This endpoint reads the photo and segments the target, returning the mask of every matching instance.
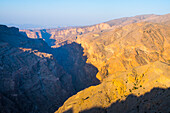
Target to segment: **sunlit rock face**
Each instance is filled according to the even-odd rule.
[[[131,112],[129,113],[140,112],[140,113],[147,112],[168,112],[169,110],[168,105],[169,107],[169,98],[168,96],[170,92],[170,89],[168,89],[170,86],[170,68],[168,64],[161,62],[158,61],[156,62],[134,68],[125,72],[118,72],[114,74],[111,75],[107,78],[99,85],[90,87],[82,91],[71,97],[66,101],[62,107],[60,107],[56,113],[61,113],[65,112],[74,113],[94,113],[92,112],[99,113],[124,113]]]
[[[87,57],[87,63],[90,63],[97,67],[99,71],[96,76],[100,80],[103,82],[99,85],[90,87],[84,90],[79,92],[75,95],[71,97],[66,101],[62,107],[60,107],[56,113],[68,112],[69,113],[94,113],[92,112],[101,113],[120,113],[149,112],[169,112],[168,103],[169,96],[170,78],[170,66],[169,68],[170,54],[169,52],[170,48],[170,29],[169,22],[170,20],[169,15],[158,16],[154,16],[146,21],[150,22],[142,22],[130,24],[120,27],[115,28],[107,31],[101,32],[93,32],[82,35],[76,38],[76,42],[82,45],[84,49],[84,53]]]
[[[91,33],[84,35],[83,35],[78,38],[77,38],[76,42],[81,44],[84,49],[85,55],[87,55],[87,62],[92,64],[97,67],[99,71],[97,75],[98,79],[102,80],[102,79],[107,77],[109,75],[114,73],[118,71],[125,71],[134,67],[143,65],[147,64],[151,62],[160,61],[166,62],[168,63],[170,58],[169,54],[170,44],[169,45],[170,40],[170,36],[169,31],[170,31],[170,27],[165,25],[150,23],[145,22],[147,23],[141,22],[143,23],[137,23],[124,26],[116,29],[101,33],[98,33],[98,35]]]

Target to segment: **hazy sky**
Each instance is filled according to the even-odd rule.
[[[0,24],[11,24],[9,23],[18,24],[27,24],[48,25],[70,26],[75,25],[88,25],[95,24],[109,20],[121,17],[132,16],[143,14],[165,14],[170,13],[170,0],[0,0]]]

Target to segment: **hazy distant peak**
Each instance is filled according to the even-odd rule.
[[[116,25],[126,25],[132,23],[138,22],[145,19],[152,17],[156,17],[159,15],[150,14],[146,14],[148,15],[139,15],[132,17],[125,17],[118,19],[116,19],[105,22],[111,26]]]

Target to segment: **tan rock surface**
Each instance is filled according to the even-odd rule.
[[[170,83],[170,70],[169,66],[170,54],[169,52],[170,48],[170,39],[169,14],[168,15],[158,16],[153,15],[152,17],[148,18],[147,22],[143,22],[130,24],[125,26],[110,30],[102,32],[91,32],[77,37],[76,42],[82,45],[84,49],[84,55],[87,56],[87,63],[90,63],[97,67],[99,71],[96,76],[100,80],[103,82],[99,85],[90,87],[84,90],[79,92],[75,95],[69,98],[64,104],[56,113],[68,112],[69,113],[107,113],[139,112],[166,112],[170,111],[168,108],[169,91]]]
[[[97,67],[99,71],[97,75],[97,77],[101,80],[106,77],[110,74],[112,74],[118,71],[125,71],[134,67],[144,65],[150,63],[148,62],[161,61],[166,62],[168,63],[170,59],[170,55],[169,51],[170,47],[170,27],[168,26],[163,25],[159,24],[149,23],[141,22],[143,23],[136,23],[124,26],[116,29],[101,33],[98,33],[97,37],[93,35],[97,35],[96,34],[90,33],[83,35],[78,38],[77,38],[76,42],[81,44],[84,49],[85,55],[87,55],[87,62],[92,64]]]
[[[71,108],[72,113],[79,113],[87,110],[87,111],[89,113],[93,113],[89,111],[88,110],[88,109],[102,108],[100,109],[93,110],[97,113],[101,112],[104,113],[107,111],[107,113],[113,113],[113,112],[117,113],[121,111],[122,112],[127,112],[131,110],[132,110],[130,106],[135,106],[140,105],[140,102],[137,100],[130,101],[128,104],[129,107],[125,107],[125,109],[122,105],[118,106],[114,105],[115,102],[126,101],[127,97],[132,94],[136,96],[136,98],[140,97],[139,100],[144,99],[145,96],[142,97],[142,95],[146,95],[145,93],[152,91],[150,90],[156,87],[161,88],[165,88],[165,89],[170,87],[170,69],[169,65],[163,62],[155,61],[157,62],[152,63],[142,66],[137,67],[125,72],[118,72],[114,74],[111,75],[102,82],[102,84],[95,86],[90,87],[84,90],[79,92],[75,95],[71,97],[66,101],[62,107],[60,107],[56,113],[62,113],[70,110]],[[145,101],[152,101],[149,103],[153,103],[155,99],[159,100],[163,98],[159,94],[162,92],[157,92],[155,96],[157,96],[161,98],[150,97],[151,95],[148,96]],[[144,108],[146,108],[145,104],[148,102],[143,102],[145,103],[139,107]],[[155,110],[158,112],[158,108],[154,108],[150,109],[151,113],[151,110]],[[164,98],[167,99],[167,94],[168,96],[169,92],[165,92],[166,96]],[[163,108],[164,107],[160,108],[160,112],[164,110],[166,110]],[[148,110],[149,113],[149,109],[141,109],[144,113],[144,110]],[[99,110],[104,109],[104,112],[103,112]],[[168,100],[163,101],[168,102]],[[165,106],[165,108],[169,107]],[[147,99],[150,98],[151,100]],[[135,110],[137,109],[136,107]]]

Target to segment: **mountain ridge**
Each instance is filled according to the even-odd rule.
[[[133,23],[143,22],[145,21],[150,22],[161,23],[166,22],[169,18],[169,16],[170,14],[162,15],[158,15],[150,14],[152,15],[147,14],[149,15],[140,15],[132,17],[127,17],[116,19],[106,22],[101,23],[88,26],[77,27],[63,28],[51,29],[47,29],[45,33],[47,34],[47,37],[43,37],[42,34],[43,29],[41,30],[20,30],[20,32],[22,32],[30,38],[42,38],[43,40],[47,39],[48,40],[50,39],[54,41],[49,43],[53,43],[53,45],[49,44],[51,47],[55,48],[65,44],[66,43],[70,44],[71,43],[75,41],[77,37],[83,35],[81,34],[85,34],[95,32],[102,32],[118,28],[122,26],[124,26]]]

